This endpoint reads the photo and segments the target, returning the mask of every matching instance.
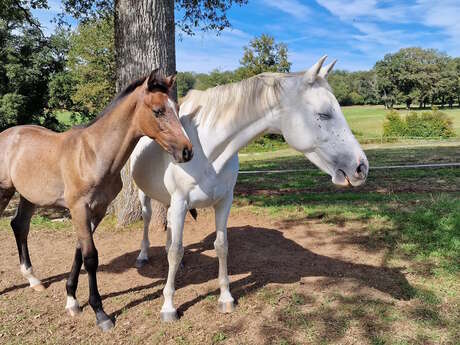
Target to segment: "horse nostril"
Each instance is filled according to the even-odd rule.
[[[363,163],[362,163],[357,167],[356,172],[356,176],[361,179],[365,179],[367,176],[367,166]]]
[[[184,148],[183,150],[182,157],[183,155],[183,160],[186,162],[191,160],[193,156],[193,154],[192,150],[190,150],[186,148]]]

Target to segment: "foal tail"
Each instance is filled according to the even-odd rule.
[[[15,188],[13,186],[9,177],[8,165],[7,156],[8,147],[7,143],[8,135],[10,131],[5,131],[0,133],[0,195],[0,218],[4,211],[10,200],[13,196],[15,192]]]
[[[9,202],[13,196],[15,192],[15,190],[13,189],[0,189],[0,217],[1,217],[3,213]]]

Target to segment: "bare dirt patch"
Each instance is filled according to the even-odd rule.
[[[371,344],[383,334],[396,331],[408,336],[416,331],[401,320],[397,310],[413,309],[411,275],[403,268],[386,267],[386,248],[370,240],[362,224],[347,223],[343,227],[324,224],[318,219],[292,222],[272,220],[240,209],[234,209],[229,220],[229,272],[231,276],[231,291],[238,301],[236,312],[225,315],[217,313],[218,284],[217,279],[217,261],[212,245],[215,237],[213,215],[210,211],[200,212],[197,222],[187,219],[184,237],[184,267],[178,274],[175,302],[182,317],[177,323],[161,324],[159,313],[163,299],[162,290],[167,272],[167,262],[164,250],[165,232],[159,231],[151,233],[150,265],[137,271],[134,266],[142,234],[140,223],[130,230],[110,229],[105,222],[95,236],[100,257],[99,284],[106,311],[116,317],[116,327],[108,334],[102,334],[95,325],[94,315],[87,303],[88,287],[86,273],[81,275],[77,296],[84,309],[81,315],[72,319],[65,312],[65,281],[72,262],[75,240],[73,232],[69,229],[61,230],[32,229],[28,240],[35,271],[48,288],[44,293],[37,293],[28,288],[19,272],[16,246],[12,232],[4,226],[0,230],[0,343],[9,344],[75,343],[132,344],[302,344],[332,343]]]

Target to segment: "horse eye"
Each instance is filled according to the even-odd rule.
[[[324,113],[318,113],[319,117],[322,119],[326,120],[331,118],[332,116],[330,114]]]
[[[163,111],[160,109],[154,109],[152,110],[155,116],[155,117],[159,117],[163,115]]]

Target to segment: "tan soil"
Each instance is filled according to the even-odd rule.
[[[293,292],[305,297],[304,310],[319,306],[331,292],[339,292],[343,295],[377,300],[387,304],[407,303],[407,281],[402,269],[385,268],[386,252],[384,246],[371,241],[360,223],[340,227],[324,224],[318,220],[278,221],[240,209],[234,209],[229,220],[229,267],[232,294],[240,301],[234,314],[223,315],[217,312],[217,260],[213,249],[214,233],[214,217],[210,211],[201,211],[196,222],[187,216],[184,244],[185,248],[184,267],[178,274],[175,302],[181,315],[181,320],[173,324],[162,324],[159,319],[164,282],[167,272],[167,262],[164,250],[165,232],[151,232],[150,265],[138,271],[134,266],[142,236],[141,225],[129,230],[111,230],[104,227],[94,235],[100,256],[99,285],[106,312],[116,317],[116,327],[108,334],[102,334],[95,326],[93,312],[87,304],[88,295],[87,275],[82,273],[77,296],[84,309],[80,316],[71,319],[65,312],[65,281],[72,262],[75,239],[71,230],[32,230],[28,240],[35,271],[47,287],[45,292],[37,293],[28,288],[19,272],[16,245],[12,231],[0,230],[0,343],[121,344],[149,343],[170,344],[209,344],[220,340],[226,344],[264,344],[279,343],[279,339],[286,339],[291,343],[310,343],[307,332],[287,329],[280,310],[287,304],[283,298]],[[369,319],[361,325],[355,325],[335,340],[341,343],[369,343],[376,326]],[[318,328],[329,339],[335,331],[326,327],[331,321],[333,328],[341,326],[333,314],[324,314],[321,319],[326,328]],[[270,302],[272,291],[282,291],[274,304]]]

